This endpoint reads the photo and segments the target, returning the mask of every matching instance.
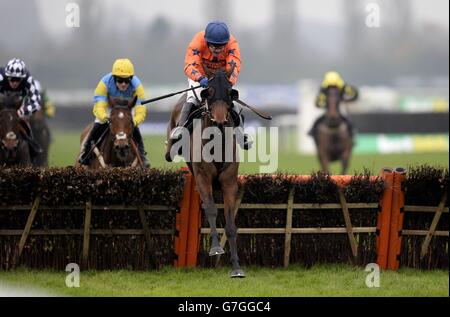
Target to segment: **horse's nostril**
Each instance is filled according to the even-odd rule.
[[[123,147],[127,150],[131,147],[129,146],[131,145],[127,144]]]

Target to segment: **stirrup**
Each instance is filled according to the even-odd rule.
[[[240,147],[243,148],[244,150],[248,150],[251,149],[254,142],[252,135],[244,134],[244,144]]]

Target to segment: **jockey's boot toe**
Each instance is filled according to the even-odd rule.
[[[248,150],[252,148],[254,141],[251,135],[245,134],[244,135],[244,142],[242,147],[244,150]]]
[[[181,134],[184,128],[183,126],[179,126],[175,127],[171,132],[170,137],[172,139],[179,139],[181,136]]]

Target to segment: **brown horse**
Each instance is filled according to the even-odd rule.
[[[329,163],[335,161],[340,160],[342,163],[342,173],[344,176],[347,172],[349,161],[353,146],[353,139],[349,132],[348,123],[339,111],[339,106],[342,100],[342,96],[339,87],[329,87],[327,90],[327,107],[325,115],[318,119],[317,128],[314,135],[314,139],[316,146],[321,168],[323,172],[329,174]]]
[[[31,165],[29,145],[23,137],[24,129],[20,121],[17,111],[22,105],[22,99],[16,94],[7,94],[3,95],[0,95],[0,165],[7,166],[27,166]]]
[[[51,141],[50,130],[47,123],[45,111],[45,105],[42,97],[42,102],[40,110],[34,113],[30,120],[30,124],[34,137],[35,142],[41,147],[43,153],[37,153],[32,162],[33,166],[38,167],[48,167],[48,156],[49,146]]]
[[[224,213],[226,222],[225,231],[230,246],[232,270],[229,277],[245,277],[245,273],[240,268],[237,250],[237,230],[234,218],[234,211],[238,187],[238,174],[239,162],[237,158],[235,135],[231,133],[231,144],[228,132],[235,126],[230,109],[233,97],[237,92],[231,89],[227,74],[219,70],[210,80],[210,87],[202,91],[201,96],[205,102],[195,112],[199,114],[200,126],[194,124],[193,131],[191,135],[186,131],[189,140],[182,139],[175,142],[169,137],[178,120],[182,106],[186,99],[186,95],[182,96],[175,106],[172,112],[167,132],[167,138],[166,159],[171,161],[176,153],[173,149],[178,142],[183,142],[189,149],[188,154],[184,156],[188,166],[194,176],[201,199],[203,208],[210,226],[212,243],[209,253],[210,256],[219,255],[225,252],[219,243],[216,222],[218,211],[213,198],[213,192],[214,188],[220,188],[223,194],[224,204]],[[216,153],[213,158],[207,158],[203,155],[207,145],[211,140],[202,138],[194,141],[194,136],[203,135],[204,130],[212,128],[214,132],[213,140],[218,137],[220,139],[221,149],[213,148],[214,152],[221,150],[221,155]],[[212,153],[208,150],[208,154]]]
[[[137,97],[131,100],[121,99],[114,99],[109,98],[109,104],[111,107],[111,112],[109,122],[109,128],[105,130],[97,145],[91,148],[94,154],[90,162],[88,168],[93,169],[112,167],[143,166],[135,142],[132,138],[134,126],[132,118],[132,110],[136,103]],[[93,124],[89,124],[83,131],[80,138],[81,150]],[[78,159],[76,165],[79,166]]]

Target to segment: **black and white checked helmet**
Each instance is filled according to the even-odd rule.
[[[10,60],[5,68],[5,75],[9,77],[21,78],[25,78],[27,75],[27,71],[25,63],[21,60],[15,58]]]

